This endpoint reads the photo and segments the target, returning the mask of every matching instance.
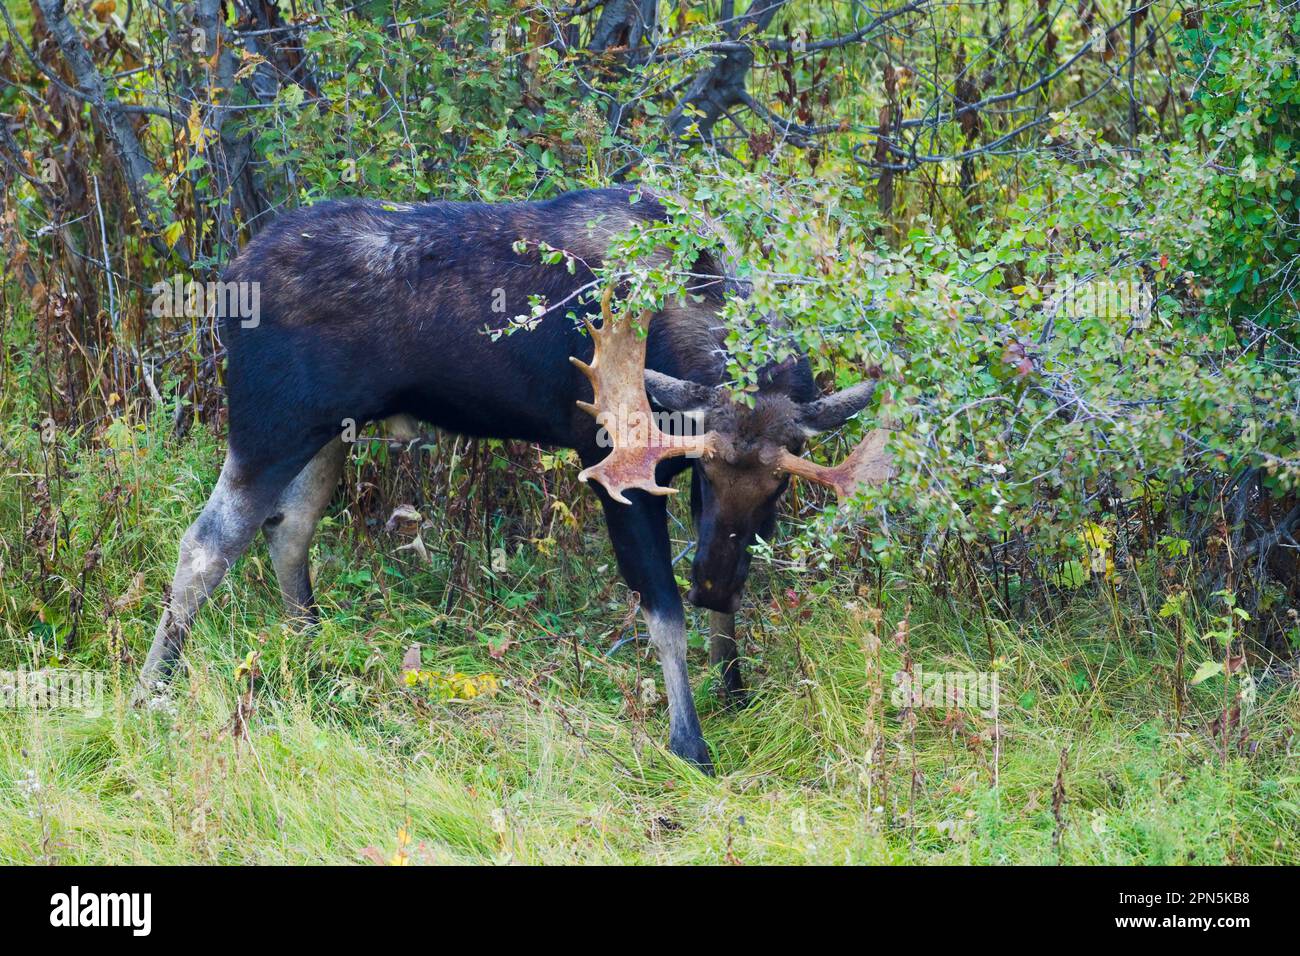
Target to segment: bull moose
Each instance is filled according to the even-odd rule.
[[[684,609],[673,574],[665,497],[674,476],[691,469],[691,505],[697,532],[688,601],[710,611],[711,662],[720,669],[721,693],[735,703],[745,694],[735,640],[735,620],[755,538],[772,534],[779,500],[792,475],[833,487],[841,498],[889,474],[882,430],[871,432],[839,467],[824,467],[799,456],[808,436],[840,426],[869,403],[876,383],[872,379],[821,397],[805,355],[763,368],[752,403],[737,403],[723,387],[727,356],[719,312],[735,281],[718,254],[703,252],[691,271],[690,294],[668,302],[656,314],[614,316],[610,291],[593,293],[613,235],[667,217],[662,202],[624,188],[571,192],[546,201],[507,203],[329,201],[283,214],[256,236],[226,269],[222,281],[260,284],[260,313],[255,323],[223,316],[219,332],[228,354],[228,452],[214,492],[181,540],[174,578],[139,683],[146,693],[174,669],[194,614],[262,528],[287,609],[308,620],[314,613],[308,561],[310,538],[339,481],[347,450],[342,426],[405,416],[469,436],[517,439],[576,450],[601,504],[622,577],[635,593],[662,668],[669,704],[671,751],[708,772],[712,765],[689,687]],[[586,318],[587,330],[552,308],[531,331],[491,339],[489,303],[503,294],[509,303],[567,303]],[[536,250],[542,245],[572,256],[572,270],[547,265]],[[651,405],[677,416],[660,429]]]

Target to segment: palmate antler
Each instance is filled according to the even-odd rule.
[[[710,457],[728,445],[728,439],[713,431],[698,436],[667,434],[658,427],[647,397],[646,344],[651,312],[615,320],[611,311],[613,288],[606,288],[601,302],[602,326],[586,323],[594,343],[594,355],[590,365],[574,357],[569,358],[591,380],[595,401],[577,403],[601,425],[613,449],[605,459],[579,473],[580,481],[598,480],[616,502],[631,504],[623,493],[632,488],[663,496],[676,490],[658,484],[655,477],[656,464],[667,458],[688,455]],[[843,462],[834,467],[823,466],[781,449],[774,463],[775,469],[833,488],[842,504],[865,485],[883,483],[895,473],[885,448],[889,430],[879,429],[869,432]],[[799,407],[800,425],[810,434],[838,426],[868,404],[876,383],[865,382]],[[656,373],[656,400],[682,414],[705,399],[699,396],[704,387]],[[681,393],[681,405],[668,396]]]
[[[648,311],[633,319],[627,315],[616,321],[611,310],[613,287],[606,288],[601,301],[602,324],[598,329],[588,320],[587,327],[596,348],[590,365],[573,356],[569,359],[592,381],[594,403],[578,402],[604,429],[613,447],[608,457],[579,473],[580,481],[598,480],[616,502],[631,504],[623,493],[633,488],[664,496],[676,490],[657,484],[654,471],[659,461],[680,455],[710,455],[717,445],[715,432],[695,436],[669,435],[658,428],[646,394],[645,377],[646,330],[652,315]]]
[[[849,500],[862,487],[884,483],[894,475],[895,471],[886,447],[890,431],[886,429],[876,429],[867,433],[855,448],[837,467],[824,466],[786,451],[782,452],[777,465],[778,469],[794,475],[834,489],[841,504]]]

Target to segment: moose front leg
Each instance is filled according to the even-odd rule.
[[[712,761],[707,744],[703,737],[694,704],[686,658],[687,641],[684,613],[679,599],[675,600],[672,608],[651,608],[644,605],[644,596],[642,608],[648,626],[651,642],[657,652],[669,701],[670,737],[670,748],[673,753],[694,764],[704,773],[712,773]]]
[[[735,614],[712,611],[710,615],[710,665],[717,671],[719,682],[719,697],[727,707],[735,709],[744,707],[748,702],[735,637]]]
[[[662,669],[669,704],[670,750],[709,774],[712,770],[711,756],[701,731],[690,684],[686,656],[687,642],[684,610],[672,570],[671,544],[668,537],[665,498],[638,491],[629,492],[630,505],[613,502],[601,487],[595,486],[604,508],[611,540],[620,569],[628,586],[640,594],[642,611]]]

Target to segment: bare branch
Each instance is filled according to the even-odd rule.
[[[138,217],[156,249],[165,257],[170,252],[159,236],[162,227],[157,210],[148,194],[147,178],[157,174],[154,165],[145,152],[128,118],[129,114],[107,96],[104,83],[77,30],[67,18],[63,0],[34,0],[77,82],[81,98],[88,102],[108,134],[121,165],[125,181]],[[174,249],[185,261],[189,260],[188,248],[182,239]]]

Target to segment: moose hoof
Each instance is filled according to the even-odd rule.
[[[132,687],[128,700],[130,707],[137,710],[151,709],[158,700],[166,698],[169,688],[169,668],[165,666],[150,667],[146,665]]]
[[[702,736],[675,738],[670,741],[670,748],[672,753],[696,767],[702,774],[713,776],[713,767],[711,757],[707,744]]]
[[[752,699],[750,693],[744,686],[733,687],[724,686],[721,690],[719,696],[724,709],[730,712],[738,712],[747,708],[750,704]]]
[[[151,700],[159,693],[141,680],[137,680],[130,691],[129,704],[132,709],[139,710],[148,709]]]
[[[725,670],[718,676],[717,695],[720,702],[726,710],[735,712],[746,708],[750,702],[750,697],[738,668],[734,666]]]

